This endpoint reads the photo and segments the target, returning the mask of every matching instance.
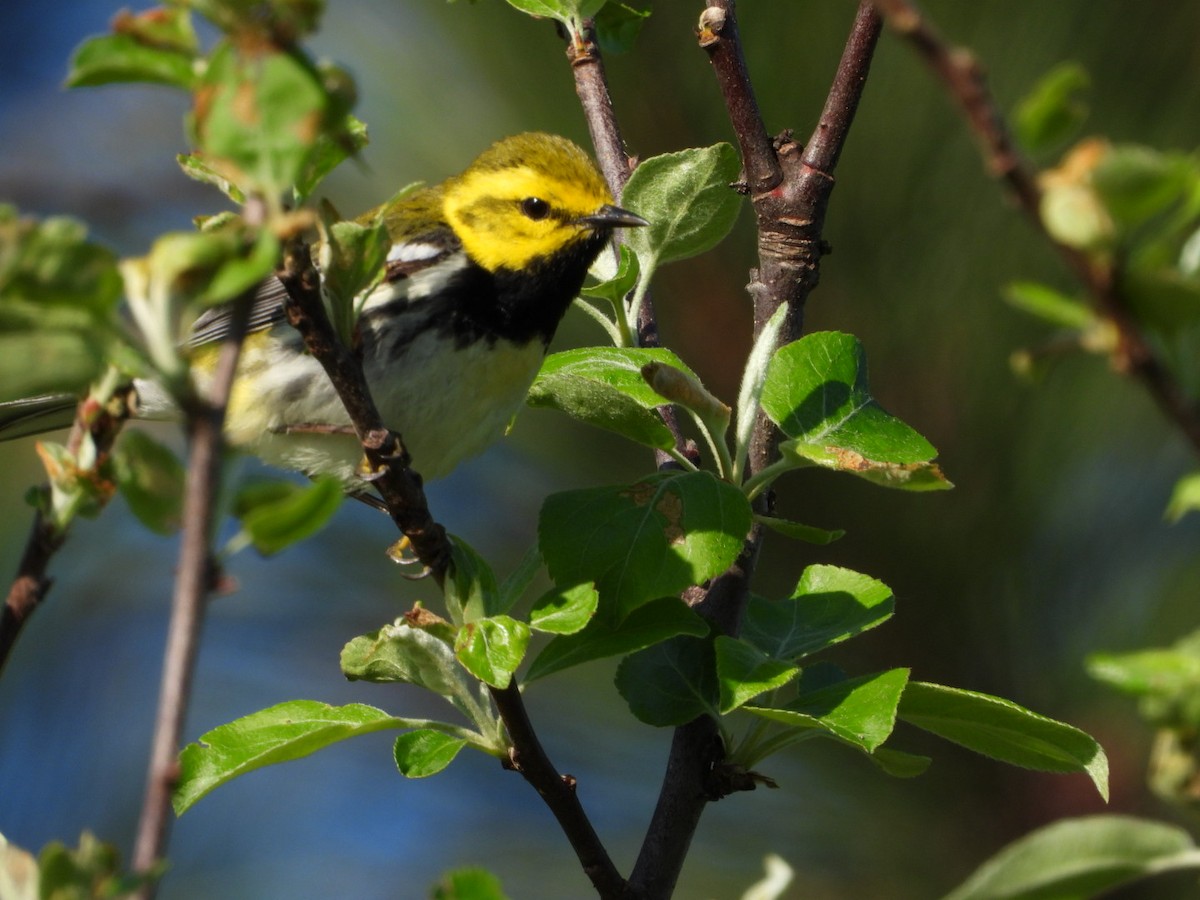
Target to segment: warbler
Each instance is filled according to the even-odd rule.
[[[500,437],[525,398],[558,325],[615,228],[647,225],[644,219],[617,206],[601,174],[586,152],[565,137],[527,132],[497,141],[460,174],[359,217],[364,221],[382,216],[392,243],[382,281],[363,298],[356,328],[366,378],[384,423],[401,434],[417,469],[426,479],[441,477]],[[271,463],[309,475],[334,474],[353,491],[361,453],[349,419],[329,379],[285,318],[283,284],[273,277],[258,288],[225,419],[228,441]],[[193,377],[203,387],[216,361],[215,345],[228,331],[231,312],[218,306],[197,319],[191,336]],[[0,403],[0,438],[30,433],[21,424],[33,407]],[[169,404],[162,392],[139,384],[142,414],[160,416]]]

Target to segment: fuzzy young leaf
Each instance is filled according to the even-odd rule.
[[[122,433],[112,456],[114,474],[119,492],[137,518],[147,527],[159,534],[171,534],[179,529],[181,521],[183,488],[185,475],[184,467],[173,452],[141,430],[127,430]]]
[[[1102,815],[1058,821],[1035,831],[1008,845],[976,870],[964,883],[942,900],[1009,900],[1047,898],[1058,900],[1086,900],[1140,878],[1183,869],[1200,870],[1200,852],[1185,829],[1160,822],[1115,815]]]
[[[393,753],[397,767],[402,775],[409,778],[422,778],[436,774],[448,766],[467,743],[465,739],[456,737],[434,729],[417,729],[398,736],[394,744]]]
[[[581,295],[588,298],[606,300],[615,306],[624,303],[627,295],[637,284],[640,274],[640,266],[637,256],[623,243],[619,248],[618,262],[612,275],[595,284],[586,286],[581,291]]]
[[[340,506],[344,493],[340,480],[322,475],[306,485],[283,481],[262,482],[243,489],[235,500],[235,515],[239,518],[245,539],[264,555],[271,555],[320,531],[330,520]]]
[[[1037,152],[1049,149],[1072,138],[1087,118],[1088,108],[1081,95],[1090,85],[1089,74],[1080,64],[1068,61],[1059,64],[1046,73],[1017,107],[1014,118],[1015,130],[1020,142],[1031,151]]]
[[[899,709],[900,719],[974,751],[998,760],[1038,771],[1087,774],[1105,800],[1108,795],[1108,762],[1103,750],[1093,738],[1076,728],[1039,715],[1004,699],[984,694],[922,682],[911,682],[906,690]]]
[[[881,582],[851,570],[825,565],[813,565],[806,568],[791,597],[776,602],[752,595],[747,608],[741,637],[775,659],[791,661],[819,651],[875,627],[890,618],[894,609],[894,600],[891,590]]]
[[[639,259],[647,280],[659,265],[699,255],[719,243],[731,231],[743,200],[729,185],[737,179],[741,164],[736,150],[728,144],[722,143],[706,148],[690,149],[653,157],[642,162],[631,175],[622,193],[622,203],[648,220],[650,226],[629,231],[626,240]]]
[[[676,597],[664,597],[637,608],[618,624],[594,618],[586,628],[574,634],[559,636],[550,641],[534,660],[525,676],[526,683],[553,673],[588,661],[627,654],[650,646],[678,635],[703,636],[709,632],[703,619]]]
[[[719,693],[712,645],[707,639],[679,636],[655,645],[626,657],[619,665],[616,676],[616,686],[638,719],[648,724],[661,727],[682,725],[701,715],[718,715]]]
[[[736,415],[734,466],[735,481],[739,479],[744,468],[758,412],[763,387],[769,366],[775,352],[779,334],[788,314],[788,304],[782,304],[765,324],[749,354],[744,369],[737,402]]]
[[[615,432],[638,443],[660,449],[668,449],[674,446],[674,437],[654,409],[666,401],[646,383],[641,373],[642,367],[655,361],[691,373],[673,352],[664,349],[646,348],[591,347],[565,351],[548,356],[526,399],[530,406],[555,408],[591,425]]]
[[[697,584],[724,571],[738,555],[751,524],[750,505],[741,491],[706,472],[655,474],[632,485],[586,489],[553,494],[544,502],[539,519],[539,544],[554,582],[567,585],[594,581],[600,593],[602,607],[618,620],[652,599],[677,594],[686,587]]]
[[[252,714],[207,732],[198,741],[183,748],[179,760],[179,780],[171,796],[175,812],[180,815],[213,789],[239,776],[259,768],[303,757],[332,744],[357,735],[383,730],[422,727],[429,723],[393,717],[376,708],[357,703],[339,707],[315,701],[299,700],[286,702]]]
[[[531,612],[530,625],[533,629],[543,632],[564,635],[574,634],[584,629],[592,619],[598,606],[599,595],[592,584],[586,583],[566,588],[554,587],[541,596],[535,603]]]
[[[488,618],[480,618],[469,621],[460,628],[455,645],[455,654],[460,663],[477,678],[491,686],[501,689],[508,687],[515,670],[523,660],[530,636],[529,625],[505,615],[498,615]]]
[[[812,730],[856,747],[869,754],[874,753],[891,734],[895,726],[897,706],[905,689],[908,677],[908,669],[894,669],[885,672],[841,681],[807,692],[801,683],[802,693],[784,707],[744,707],[745,711],[801,730]]]
[[[799,668],[787,662],[771,657],[747,641],[721,635],[715,640],[716,667],[720,693],[720,713],[727,714],[760,694],[784,686],[801,672]]]
[[[441,631],[435,627],[417,627],[410,624],[406,617],[375,632],[354,638],[346,644],[341,653],[341,669],[348,680],[363,680],[378,683],[400,682],[421,686],[454,702],[458,698],[470,695],[470,686],[462,669],[457,663],[449,640],[455,635],[447,622]]]

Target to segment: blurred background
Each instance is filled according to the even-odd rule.
[[[955,110],[910,50],[885,33],[837,178],[826,236],[833,246],[808,309],[807,328],[849,330],[865,342],[876,397],[935,443],[955,491],[932,495],[891,493],[833,473],[798,473],[781,485],[781,509],[793,519],[849,532],[828,549],[768,539],[757,590],[779,597],[810,561],[842,564],[884,580],[897,594],[896,618],[830,657],[853,674],[911,665],[914,677],[998,694],[1084,729],[1102,741],[1113,767],[1111,810],[1187,822],[1143,787],[1150,736],[1129,701],[1090,681],[1082,666],[1087,653],[1168,644],[1200,621],[1200,516],[1169,526],[1162,513],[1174,481],[1196,463],[1144,393],[1095,358],[1069,358],[1033,387],[1010,373],[1009,354],[1047,339],[1047,329],[1002,304],[1001,288],[1012,279],[1040,279],[1071,291],[1070,279],[988,178]],[[208,797],[176,823],[162,898],[422,898],[443,870],[473,863],[493,869],[513,898],[588,898],[592,890],[548,812],[522,780],[481,755],[465,753],[440,777],[406,782],[395,773],[388,735],[374,735],[244,778]],[[145,533],[119,501],[99,521],[80,524],[53,566],[56,586],[25,632],[0,682],[0,834],[30,850],[88,829],[130,851],[143,784],[177,544]],[[924,777],[899,782],[840,746],[808,743],[761,766],[781,787],[733,796],[707,809],[677,896],[732,899],[760,875],[763,854],[781,854],[799,873],[789,898],[905,900],[941,896],[997,848],[1044,822],[1105,810],[1086,778],[1020,772],[900,728],[895,746],[935,757]],[[537,128],[588,139],[560,42],[550,23],[534,21],[496,0],[478,2],[338,0],[330,6],[314,50],[352,69],[372,139],[360,165],[344,164],[322,190],[345,215],[357,214],[412,180],[441,180],[500,135]],[[221,196],[181,175],[183,98],[161,88],[61,89],[70,51],[87,36],[107,30],[115,0],[77,0],[48,14],[44,3],[8,0],[0,6],[0,198],[31,214],[73,214],[121,255],[142,255],[156,235],[223,207]],[[240,590],[212,601],[187,731],[188,737],[288,698],[371,703],[403,716],[441,715],[433,699],[414,689],[344,683],[336,665],[342,643],[433,597],[431,586],[406,582],[382,553],[394,531],[378,513],[346,503],[330,529],[269,561],[243,551],[227,564]],[[1006,108],[1058,60],[1077,59],[1092,73],[1090,132],[1164,148],[1193,150],[1200,136],[1200,5],[1161,0],[926,1],[945,34],[979,53]],[[635,477],[651,465],[647,454],[546,411],[526,411],[509,440],[430,489],[434,513],[506,572],[531,542],[540,501],[551,491]],[[591,664],[528,691],[530,710],[556,765],[579,778],[579,792],[621,870],[629,871],[653,806],[671,734],[637,724],[611,686],[612,665]],[[606,61],[629,148],[643,156],[732,138],[706,59],[694,42],[700,2],[657,4],[635,51]],[[752,223],[748,214],[719,250],[664,271],[655,293],[664,337],[722,398],[732,401],[750,334],[746,269],[754,263]],[[850,2],[762,0],[740,10],[746,54],[769,128],[808,134],[819,111],[855,9]],[[30,442],[0,446],[0,572],[13,572],[30,518],[22,494],[39,476]],[[1118,894],[1123,898],[1195,897],[1195,879],[1180,876]],[[569,316],[556,347],[602,341],[602,334],[582,316]]]

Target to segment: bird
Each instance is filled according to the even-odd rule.
[[[645,219],[617,205],[600,171],[585,151],[566,137],[531,131],[500,139],[459,174],[394,200],[359,217],[361,222],[383,221],[391,241],[382,280],[359,299],[356,339],[368,385],[385,424],[401,435],[416,471],[426,480],[440,478],[500,438],[524,402],[561,319],[580,290],[590,266],[610,242],[615,229],[648,225]],[[225,431],[229,443],[274,465],[310,476],[333,475],[353,494],[363,488],[357,471],[362,455],[349,418],[330,380],[285,318],[285,285],[272,275],[257,288],[226,414]],[[202,390],[210,380],[220,340],[230,331],[231,308],[221,305],[208,310],[194,323],[188,343],[193,377]],[[0,440],[29,433],[41,424],[52,397],[0,404]],[[156,419],[171,414],[171,401],[159,387],[138,382],[139,415]]]

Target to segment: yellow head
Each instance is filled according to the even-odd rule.
[[[598,228],[642,223],[612,206],[613,199],[599,170],[583,150],[565,138],[541,133],[527,133],[500,140],[481,155],[465,172],[447,181],[442,195],[443,213],[469,255],[480,266],[492,272],[502,269],[519,271],[593,235]]]

